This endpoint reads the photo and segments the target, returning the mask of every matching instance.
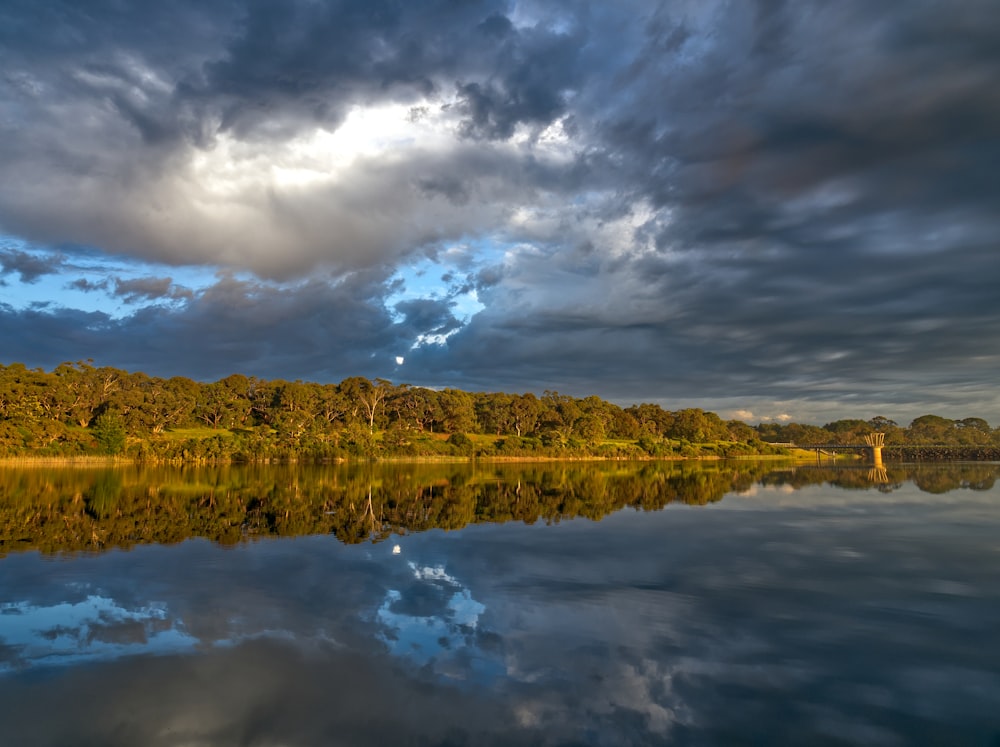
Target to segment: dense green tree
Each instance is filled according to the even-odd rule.
[[[673,423],[672,415],[657,405],[648,403],[637,405],[633,405],[625,410],[638,424],[640,434],[646,434],[654,436],[663,436]]]
[[[872,427],[870,423],[864,420],[858,419],[844,419],[825,424],[823,428],[833,434],[835,443],[844,444],[860,444],[864,442],[864,436],[872,431]]]
[[[968,417],[954,422],[954,426],[957,440],[960,445],[984,445],[990,443],[992,434],[990,427],[987,421],[981,418],[975,417]]]
[[[884,416],[876,416],[868,421],[869,426],[875,431],[884,432],[898,427],[897,422]]]
[[[350,409],[349,404],[338,386],[327,383],[327,385],[317,385],[316,398],[317,415],[328,426],[332,426],[336,423],[343,423],[346,416]]]
[[[573,432],[589,444],[593,446],[598,444],[605,438],[606,432],[605,420],[596,413],[590,412],[582,415],[577,419],[573,425]]]
[[[202,385],[199,389],[198,397],[195,408],[196,417],[214,429],[227,428],[233,425],[236,419],[236,412],[231,392],[220,382],[215,382]]]
[[[584,413],[573,397],[556,392],[547,390],[540,399],[540,412],[538,416],[538,428],[544,438],[550,442],[565,447],[575,434],[575,425]],[[517,435],[522,435],[520,430]]]
[[[319,404],[316,391],[312,386],[304,384],[300,381],[291,382],[280,381],[272,383],[271,389],[272,395],[268,421],[271,426],[283,436],[295,441],[302,437],[311,428],[319,409]]]
[[[513,396],[510,403],[510,431],[520,437],[533,433],[538,427],[543,408],[542,403],[531,392]]]
[[[382,411],[385,400],[393,391],[392,383],[384,379],[376,379],[374,383],[363,377],[352,377],[343,381],[340,386],[341,390],[353,406],[352,412],[356,415],[360,413],[360,416],[368,426],[370,433],[374,433],[376,420]]]
[[[46,374],[39,370],[29,370],[22,364],[13,364],[4,368],[0,377],[0,416],[6,419],[23,422],[36,421],[45,417],[45,408],[42,401],[45,395],[43,382]]]
[[[470,437],[464,433],[460,432],[456,432],[449,435],[448,442],[459,454],[468,455],[472,454],[474,449],[474,444]]]
[[[256,398],[256,391],[260,383],[257,379],[240,374],[233,374],[222,379],[218,383],[229,397],[230,401],[230,414],[233,424],[239,426],[245,426],[250,424]]]
[[[480,431],[484,433],[491,433],[499,436],[506,432],[510,432],[513,422],[512,408],[513,396],[503,393],[487,393],[476,396],[474,408]]]
[[[126,432],[124,422],[120,414],[112,410],[106,410],[94,418],[90,429],[102,453],[113,455],[119,454],[124,450],[126,442]]]
[[[905,434],[903,429],[895,421],[883,416],[877,416],[868,421],[869,426],[872,431],[884,433],[885,443],[888,445],[899,444],[905,442]]]
[[[440,409],[440,422],[442,431],[450,433],[464,433],[476,429],[476,422],[474,401],[471,395],[463,391],[449,388],[438,393],[437,399]]]
[[[672,419],[665,432],[668,437],[695,442],[702,442],[718,440],[726,440],[728,436],[728,429],[723,421],[714,412],[706,412],[698,408],[689,408],[673,413]]]
[[[749,425],[741,420],[730,420],[725,423],[728,435],[728,439],[732,441],[747,443],[758,439],[757,432]]]
[[[639,425],[635,418],[629,413],[616,405],[611,411],[612,419],[609,425],[609,431],[608,435],[612,438],[623,439],[634,439],[638,438],[640,430]]]
[[[161,433],[168,427],[182,426],[194,422],[194,415],[202,385],[186,377],[173,377],[166,380],[153,379],[145,394],[146,403],[143,409],[148,413],[147,421],[153,433]]]
[[[814,445],[831,444],[837,442],[837,436],[829,430],[813,425],[792,423],[779,427],[778,438],[773,440],[800,445]]]
[[[929,414],[914,419],[909,426],[908,440],[914,443],[925,443],[950,444],[956,441],[956,434],[955,421],[937,415]]]
[[[386,403],[386,407],[393,411],[395,419],[399,420],[403,427],[421,431],[427,431],[434,432],[440,429],[444,414],[440,397],[436,391],[423,387],[413,387],[405,385],[399,387]]]

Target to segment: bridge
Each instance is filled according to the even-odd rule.
[[[833,456],[833,452],[856,451],[865,452],[871,467],[870,476],[873,482],[887,482],[887,477],[882,455],[883,448],[889,448],[894,452],[907,454],[906,458],[941,460],[951,460],[1000,461],[1000,446],[988,445],[922,444],[895,444],[885,447],[884,433],[874,432],[863,437],[863,443],[835,444],[811,444],[779,443],[771,442],[771,445],[812,451],[816,452],[818,462],[823,454]]]
[[[883,466],[882,455],[882,449],[884,445],[885,434],[881,432],[873,432],[864,436],[862,444],[819,444],[802,445],[791,443],[775,443],[771,445],[815,451],[818,456],[826,452],[841,451],[866,451],[873,465],[878,468]]]

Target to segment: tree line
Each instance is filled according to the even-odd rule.
[[[979,417],[953,421],[933,415],[922,416],[905,428],[886,418],[838,421],[824,426],[760,424],[753,426],[696,408],[671,411],[649,402],[624,408],[594,396],[578,398],[550,390],[541,394],[478,393],[449,388],[439,390],[354,376],[335,384],[263,379],[236,374],[206,384],[184,377],[162,378],[81,361],[63,363],[49,372],[20,364],[0,365],[0,456],[72,456],[100,453],[147,459],[230,461],[266,459],[457,455],[466,456],[604,456],[609,457],[730,456],[776,452],[771,443],[854,443],[872,429],[886,432],[886,443],[1000,444],[1000,435]]]
[[[962,447],[989,446],[1000,446],[1000,428],[995,429],[983,418],[971,417],[955,420],[932,414],[916,417],[907,427],[883,416],[877,416],[869,420],[855,419],[843,419],[820,426],[791,423],[783,425],[771,423],[759,424],[755,430],[763,440],[801,445],[840,444],[862,444],[865,433],[884,432],[886,447],[910,445],[936,445]]]

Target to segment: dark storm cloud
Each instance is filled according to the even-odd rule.
[[[84,292],[110,291],[110,295],[131,304],[161,300],[172,300],[191,299],[194,295],[191,290],[174,285],[172,278],[144,277],[127,279],[116,277],[100,281],[93,281],[83,278],[68,283],[66,287]]]
[[[1000,151],[990,133],[1000,131],[1000,99],[987,82],[1000,75],[1000,58],[986,40],[1000,41],[1000,27],[984,2],[953,6],[922,2],[899,9],[851,2],[832,6],[773,3],[745,4],[711,17],[712,39],[683,13],[683,4],[666,5],[646,26],[647,39],[595,127],[595,138],[618,157],[617,165],[633,197],[669,211],[669,218],[653,230],[661,257],[603,262],[598,277],[569,298],[552,289],[572,282],[559,258],[481,275],[484,298],[510,293],[451,341],[438,369],[462,360],[461,374],[483,384],[492,358],[515,362],[511,369],[524,386],[541,379],[584,393],[598,381],[602,392],[623,397],[646,396],[652,379],[662,375],[673,400],[715,399],[750,391],[765,398],[827,401],[831,410],[853,398],[910,408],[947,403],[970,410],[997,405],[986,393],[1000,365],[1000,350],[991,331],[1000,323],[995,237],[1000,205],[992,176]],[[534,303],[525,304],[524,278],[536,276]]]
[[[394,309],[404,317],[402,324],[407,328],[413,338],[421,334],[441,335],[457,330],[462,325],[452,312],[453,302],[435,299],[413,299],[396,303]]]
[[[484,117],[505,131],[519,121],[542,125],[562,110],[560,90],[573,82],[572,66],[561,65],[574,46],[565,34],[539,26],[497,35],[495,27],[511,9],[506,3],[196,3],[147,12],[137,7],[99,3],[83,5],[52,3],[7,7],[0,53],[9,70],[2,93],[11,113],[2,123],[8,169],[19,189],[0,186],[0,226],[36,242],[78,241],[167,263],[220,264],[273,276],[302,276],[318,263],[348,270],[396,261],[430,241],[479,233],[486,226],[495,226],[526,183],[488,189],[471,211],[430,204],[410,184],[445,170],[451,183],[462,183],[463,156],[437,150],[407,152],[392,163],[363,159],[338,176],[318,171],[321,183],[306,188],[274,183],[266,164],[303,161],[294,138],[312,136],[320,126],[335,131],[352,107],[414,102],[435,95],[442,111],[461,88],[478,84],[501,97]],[[485,152],[472,181],[492,180],[490,164],[511,154]],[[560,77],[550,90],[545,77],[550,71]],[[67,138],[66,121],[77,123]]]
[[[1000,19],[989,0],[870,2],[517,2],[185,2],[153,7],[48,1],[6,3],[0,10],[0,154],[8,177],[0,187],[0,229],[38,244],[82,243],[167,264],[221,267],[318,289],[323,271],[345,279],[335,292],[303,291],[302,309],[321,296],[329,317],[361,309],[367,335],[317,352],[301,329],[277,341],[288,299],[268,291],[248,292],[261,325],[254,333],[223,312],[213,338],[218,350],[236,350],[233,367],[270,357],[269,369],[318,380],[382,357],[407,354],[406,378],[421,384],[540,390],[554,386],[627,399],[749,398],[822,402],[832,412],[843,404],[958,407],[1000,413],[990,382],[1000,365],[994,331],[1000,324],[1000,263],[993,261],[999,219],[1000,107]],[[387,310],[385,296],[352,295],[356,274],[388,277],[399,267],[466,240],[499,245],[505,256],[469,267],[485,310],[441,345],[406,352],[418,335],[456,331],[453,312],[433,299]],[[334,133],[357,108],[403,106],[409,127],[379,151],[317,164],[324,151],[309,139],[321,128]],[[175,349],[220,287],[181,310],[53,331],[112,352],[118,347],[93,330],[135,326],[125,337],[143,339],[142,323]],[[31,254],[6,253],[3,272],[29,282],[55,270]],[[170,296],[167,288],[114,288],[136,301]],[[319,308],[304,312],[304,325],[326,331]],[[127,360],[149,369],[164,358],[135,355]],[[296,177],[282,183],[271,168]]]
[[[81,278],[70,282],[67,286],[68,288],[85,292],[94,292],[106,290],[109,284],[107,280],[101,281],[91,281],[85,278]]]
[[[184,303],[169,313],[159,306],[148,306],[120,319],[101,312],[83,312],[64,308],[19,310],[0,304],[0,326],[6,330],[5,354],[15,361],[32,360],[47,368],[100,348],[102,363],[163,376],[182,375],[211,381],[235,372],[270,378],[338,381],[351,375],[388,376],[395,356],[405,353],[416,334],[426,331],[418,325],[425,319],[411,317],[399,325],[380,300],[387,291],[382,279],[356,274],[333,285],[313,280],[288,288],[223,276],[214,286],[190,296],[167,290],[167,298],[181,299]],[[449,323],[438,313],[430,323],[447,328]],[[133,301],[151,299],[148,295],[133,297]]]
[[[223,127],[256,127],[275,116],[303,117],[335,124],[352,103],[382,91],[405,99],[438,89],[440,75],[456,76],[496,59],[490,34],[475,30],[486,18],[502,18],[508,3],[496,2],[458,4],[447,2],[404,3],[349,0],[326,3],[248,3],[223,58],[206,66],[205,85],[191,94],[224,101]]]
[[[60,257],[52,256],[41,256],[37,254],[16,250],[2,250],[0,254],[0,275],[17,274],[23,283],[33,283],[43,276],[60,272],[65,261]]]
[[[192,291],[177,287],[170,278],[145,277],[147,278],[125,279],[115,278],[114,285],[114,295],[129,303],[134,303],[140,301],[149,301],[163,299],[189,299],[193,297]]]
[[[505,40],[501,51],[504,62],[500,74],[488,83],[469,82],[458,86],[461,107],[466,117],[460,128],[461,135],[474,138],[505,139],[513,135],[517,124],[547,125],[566,111],[566,92],[578,87],[580,71],[577,59],[586,39],[582,33],[554,34],[545,29],[519,34],[511,29],[509,20],[494,16],[486,20],[479,29],[488,37],[499,36]]]
[[[458,4],[444,0],[402,4],[380,0],[347,0],[329,3],[248,3],[224,58],[206,65],[203,86],[183,92],[196,100],[223,101],[222,127],[270,128],[288,118],[294,127],[302,118],[335,125],[351,104],[373,97],[407,100],[455,86],[464,116],[460,131],[471,137],[509,139],[518,123],[546,125],[566,110],[565,92],[580,86],[582,71],[575,58],[586,39],[583,28],[560,30],[541,22],[517,29],[508,16],[516,4],[502,0]]]
[[[763,399],[812,401],[810,416],[819,420],[848,408],[864,417],[870,407],[884,407],[910,418],[940,406],[970,414],[982,407],[981,391],[990,391],[1000,359],[1000,348],[995,335],[995,251],[985,244],[919,258],[848,251],[811,256],[792,253],[782,259],[782,273],[773,272],[774,258],[747,253],[733,257],[724,269],[710,270],[697,256],[668,260],[653,257],[619,269],[603,268],[589,279],[552,269],[535,280],[549,292],[519,293],[493,300],[506,286],[523,287],[519,277],[503,277],[479,291],[489,308],[520,309],[520,314],[483,312],[449,341],[447,352],[430,348],[412,353],[408,362],[475,388],[489,388],[497,361],[503,361],[513,389],[533,389],[540,380],[548,387],[583,395],[596,391],[628,402],[650,398],[649,376],[661,376],[671,395],[666,406],[707,404],[723,409],[734,394],[752,390]],[[579,299],[571,304],[552,289],[574,285]],[[543,273],[534,265],[524,268],[527,273]],[[449,368],[456,359],[463,363],[459,370]],[[874,404],[854,405],[857,397]]]
[[[986,84],[1000,73],[1000,55],[985,53],[984,39],[1000,39],[1000,26],[983,2],[908,4],[905,14],[890,6],[846,2],[835,6],[761,3],[755,15],[746,4],[714,27],[720,38],[699,54],[695,71],[682,75],[650,74],[635,83],[636,89],[661,94],[609,118],[604,136],[634,158],[635,176],[641,180],[640,192],[674,210],[673,220],[661,240],[671,246],[741,250],[749,242],[808,251],[833,236],[872,248],[884,247],[907,222],[935,219],[939,230],[957,221],[974,230],[989,226],[999,198],[987,175],[1000,152],[992,134],[1000,121],[1000,97]],[[675,30],[666,24],[652,28],[641,59],[652,60]],[[947,251],[952,244],[942,235],[934,248]]]

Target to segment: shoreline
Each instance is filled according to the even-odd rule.
[[[308,458],[294,459],[265,458],[260,460],[172,459],[155,459],[100,455],[84,455],[69,457],[31,456],[0,457],[0,467],[73,467],[160,466],[302,465],[391,464],[461,464],[581,462],[706,462],[729,461],[788,461],[805,462],[814,460],[814,455],[808,453],[784,455],[779,454],[723,456],[714,455],[690,456],[671,455],[667,456],[635,456],[621,457],[568,455],[564,456],[508,456],[502,455],[480,456],[382,456],[367,458],[312,459]],[[857,461],[850,458],[841,458],[836,461]]]
[[[109,455],[44,456],[25,455],[0,457],[0,468],[40,468],[44,467],[99,468],[138,466],[224,466],[390,464],[497,464],[575,462],[616,462],[620,463],[649,462],[789,461],[805,464],[817,463],[814,451],[794,450],[788,454],[748,454],[728,456],[709,454],[695,456],[669,455],[658,456],[644,455],[614,456],[586,455],[423,455],[391,455],[370,457],[312,458],[263,458],[258,460],[197,458],[189,459],[156,459]],[[945,449],[927,447],[931,453],[922,458],[884,458],[885,464],[906,464],[958,462],[983,463],[999,461],[990,450],[956,447]],[[850,454],[842,454],[833,458],[825,457],[819,463],[832,465],[868,463],[862,457]],[[891,456],[910,456],[899,451]]]

